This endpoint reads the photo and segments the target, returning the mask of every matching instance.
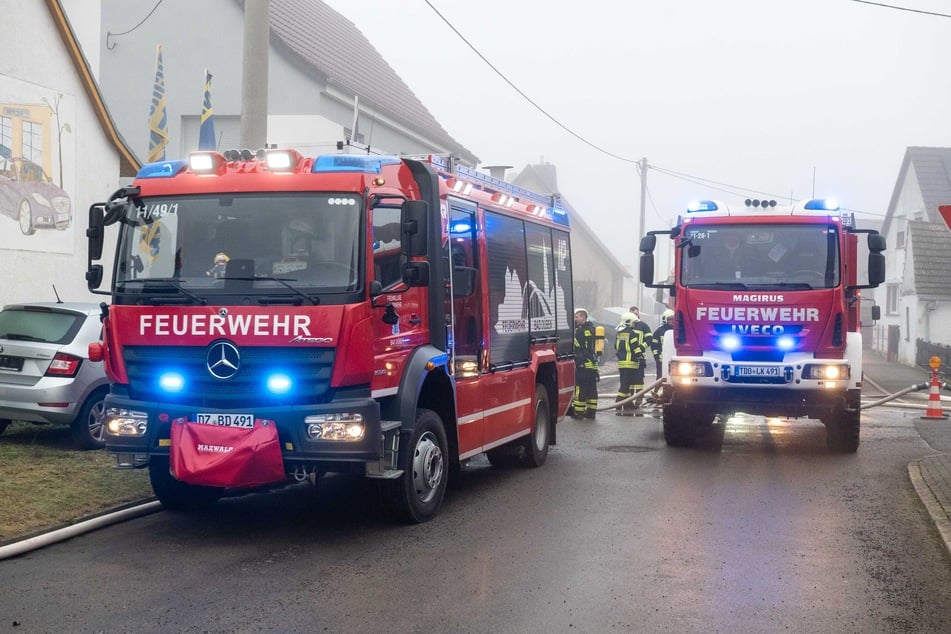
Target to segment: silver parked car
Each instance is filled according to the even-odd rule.
[[[102,426],[103,400],[110,387],[102,363],[88,360],[88,345],[101,339],[100,305],[93,303],[42,302],[6,305],[0,312],[0,434],[14,420],[38,423],[69,424],[75,444],[82,449],[94,449],[104,447]]]

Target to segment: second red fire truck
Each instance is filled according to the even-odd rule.
[[[663,364],[668,381],[663,385],[663,426],[668,445],[690,445],[712,425],[716,416],[740,412],[771,417],[805,417],[819,419],[826,427],[828,449],[838,452],[855,452],[859,444],[862,377],[862,337],[860,329],[861,289],[877,287],[885,277],[885,239],[875,230],[856,228],[853,215],[839,213],[838,204],[830,199],[814,199],[785,207],[773,201],[748,200],[743,207],[730,207],[718,201],[702,201],[691,205],[672,230],[650,232],[641,241],[640,279],[647,287],[668,289],[675,312],[673,327],[663,341]],[[654,253],[657,235],[667,235],[674,241],[674,276],[671,281],[654,282]]]
[[[148,468],[155,495],[169,508],[198,508],[212,503],[227,489],[244,489],[341,473],[378,479],[386,501],[408,522],[426,521],[439,510],[450,474],[468,459],[486,453],[492,463],[543,464],[573,391],[571,262],[568,218],[557,202],[440,158],[334,154],[307,158],[290,149],[271,149],[254,156],[198,151],[185,160],[144,165],[133,184],[90,210],[88,283],[92,290],[101,286],[105,268],[99,263],[109,225],[119,228],[108,306],[104,305],[104,340],[90,351],[104,359],[113,386],[105,401],[106,445],[123,468]]]

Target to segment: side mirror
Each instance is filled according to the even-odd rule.
[[[867,242],[870,253],[880,253],[886,250],[886,237],[878,233],[870,233],[867,237]]]
[[[886,275],[886,267],[885,256],[880,252],[870,252],[868,258],[868,282],[870,286],[877,286],[884,282]]]
[[[88,256],[90,261],[101,260],[104,240],[104,207],[102,203],[93,204],[89,209],[89,225],[86,231],[88,246]]]
[[[656,235],[648,235],[643,237],[640,242],[639,250],[644,253],[652,253],[656,246]]]
[[[427,255],[429,228],[429,215],[428,202],[415,200],[404,202],[401,209],[401,229],[403,236],[401,242],[402,254],[408,258]]]
[[[640,280],[642,284],[649,286],[653,285],[654,277],[654,257],[652,252],[643,253],[640,257]]]
[[[86,273],[85,278],[87,282],[87,288],[91,291],[98,289],[102,282],[103,276],[103,269],[102,265],[94,265],[90,264]]]
[[[871,306],[871,318],[873,321],[877,321],[881,319],[881,308],[878,304]]]

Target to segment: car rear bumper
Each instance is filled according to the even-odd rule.
[[[76,394],[76,379],[66,379],[45,377],[32,386],[22,386],[0,383],[0,418],[5,419],[57,424],[69,424],[76,418],[87,394],[83,393]]]

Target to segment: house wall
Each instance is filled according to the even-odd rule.
[[[230,0],[164,0],[151,16],[129,33],[117,36],[143,20],[143,5],[125,0],[102,0],[102,35],[98,41],[101,64],[98,71],[103,92],[123,137],[142,162],[147,160],[149,138],[148,121],[155,75],[157,45],[162,44],[169,137],[166,159],[181,158],[197,148],[206,68],[212,75],[211,98],[219,150],[240,148],[240,128],[244,18],[240,4]],[[297,149],[306,155],[335,151],[335,142],[344,140],[344,130],[353,124],[354,98],[328,86],[319,74],[279,46],[271,45],[268,66],[268,143]],[[361,113],[357,131],[363,141],[379,152],[417,154],[432,152],[432,146],[409,130],[376,113],[371,104],[360,102]],[[289,117],[297,117],[297,127],[288,127]]]
[[[26,301],[55,300],[53,286],[64,301],[97,301],[103,299],[88,292],[84,276],[87,262],[85,229],[88,225],[88,209],[91,204],[103,200],[119,186],[120,155],[107,138],[46,4],[41,2],[14,2],[4,6],[4,22],[15,27],[7,29],[0,64],[0,130],[7,129],[5,140],[14,156],[27,154],[44,169],[54,185],[68,196],[72,215],[69,225],[61,230],[37,227],[32,235],[24,234],[7,201],[23,202],[18,188],[8,183],[0,184],[4,208],[0,210],[0,264],[4,273],[0,291],[0,304]],[[78,23],[88,31],[92,30],[97,20],[89,16]],[[66,5],[79,5],[77,0]]]

